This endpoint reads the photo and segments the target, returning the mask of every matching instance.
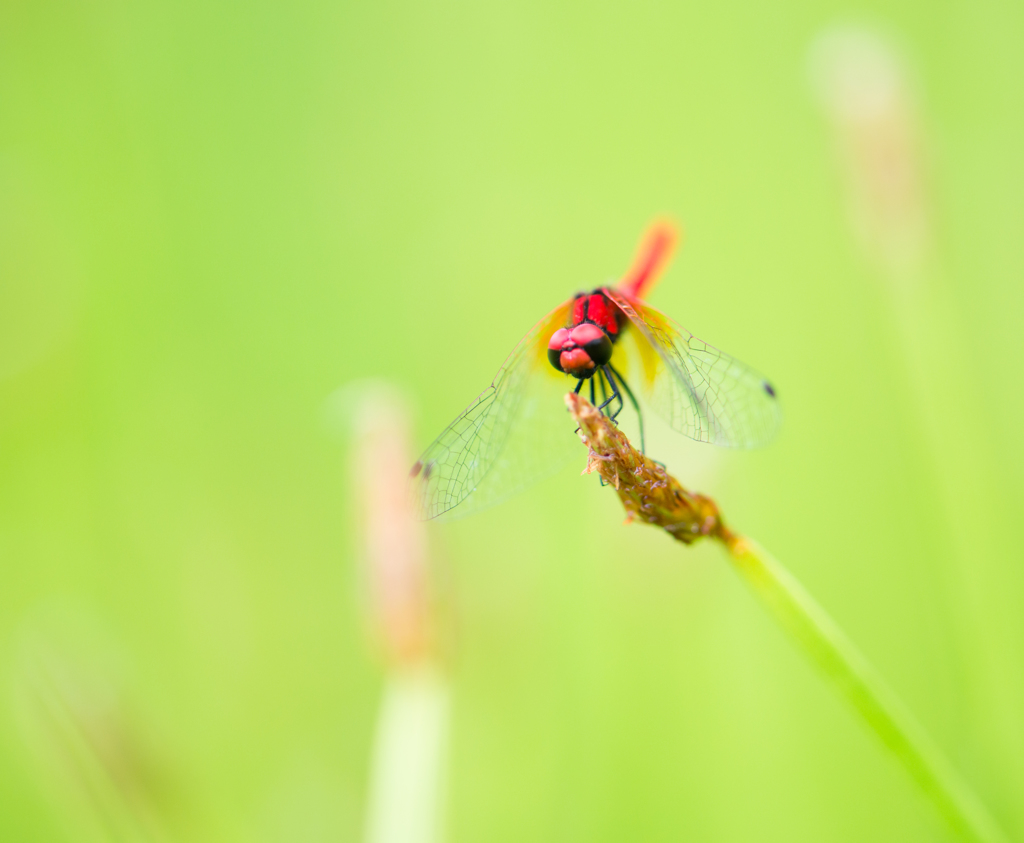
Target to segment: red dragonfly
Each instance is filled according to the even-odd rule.
[[[762,375],[694,336],[643,301],[673,252],[677,237],[671,225],[658,222],[646,234],[634,263],[618,285],[579,293],[545,316],[517,345],[486,390],[449,425],[426,450],[411,470],[414,494],[421,514],[426,520],[444,515],[460,515],[492,505],[560,467],[579,446],[560,396],[572,385],[577,393],[587,385],[591,401],[615,421],[628,401],[636,412],[643,448],[643,419],[636,392],[678,432],[698,441],[739,448],[757,447],[773,439],[781,424],[781,413],[773,387]]]

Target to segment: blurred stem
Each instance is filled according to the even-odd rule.
[[[761,547],[749,539],[735,537],[725,542],[733,565],[774,617],[791,635],[888,748],[893,752],[955,830],[965,838],[986,843],[1006,843],[1007,839],[986,809],[927,734],[871,665],[827,613],[786,569]]]
[[[41,668],[26,676],[34,710],[55,755],[65,763],[70,780],[77,784],[87,804],[93,809],[95,819],[105,838],[116,843],[146,843],[162,838],[154,831],[150,833],[143,809],[132,792],[133,781],[99,752],[89,733],[82,711],[77,709],[71,698]]]
[[[688,491],[659,465],[635,450],[620,430],[581,396],[571,393],[565,399],[589,451],[586,473],[596,472],[614,489],[627,513],[627,519],[660,527],[686,545],[707,537],[723,542],[735,567],[774,616],[858,712],[884,744],[889,747],[959,835],[979,843],[1007,843],[1007,839],[978,798],[862,654],[855,647],[826,612],[781,564],[755,543],[728,530],[713,499]]]

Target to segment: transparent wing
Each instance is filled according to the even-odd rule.
[[[449,425],[426,450],[411,471],[413,494],[422,518],[429,519],[441,516],[458,517],[491,506],[560,468],[574,452],[579,453],[579,442],[562,397],[575,383],[552,367],[547,358],[547,343],[554,330],[567,324],[571,302],[566,302],[543,319],[520,341],[486,390]]]
[[[663,314],[640,301],[613,289],[605,289],[606,293],[628,317],[635,331],[626,331],[619,342],[612,363],[623,372],[629,384],[640,391],[654,410],[664,417],[673,429],[695,440],[729,447],[748,448],[764,445],[776,435],[781,424],[782,415],[774,390],[764,377],[744,364],[697,338]]]

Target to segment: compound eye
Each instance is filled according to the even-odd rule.
[[[603,366],[609,362],[613,353],[613,345],[609,337],[602,332],[600,336],[585,343],[582,347],[596,366]]]
[[[548,357],[551,364],[557,371],[564,371],[560,364],[560,356],[564,345],[569,344],[570,340],[570,331],[566,328],[561,328],[554,332],[549,341],[548,348]]]
[[[561,352],[561,348],[553,348],[549,347],[547,353],[549,361],[554,368],[560,372],[564,372],[564,371],[560,363]]]
[[[548,348],[551,349],[561,349],[565,343],[569,342],[570,336],[570,331],[566,328],[561,328],[554,332],[549,341]]]

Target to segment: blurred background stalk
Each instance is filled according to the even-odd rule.
[[[23,737],[35,756],[40,781],[62,819],[68,839],[117,843],[166,843],[173,838],[168,833],[168,772],[153,754],[148,738],[128,715],[114,647],[97,633],[96,624],[80,611],[69,610],[66,606],[50,606],[46,619],[26,626],[19,641],[15,700]]]
[[[378,382],[345,390],[353,404],[352,478],[353,498],[358,512],[356,535],[360,537],[367,613],[373,646],[385,667],[385,683],[374,736],[364,843],[441,843],[449,719],[450,693],[440,657],[436,608],[432,598],[425,529],[410,507],[408,472],[412,462],[407,405],[396,388]]]
[[[961,309],[944,271],[943,232],[935,225],[929,162],[933,152],[911,61],[894,39],[874,27],[846,25],[827,29],[814,44],[811,67],[821,103],[831,123],[844,178],[849,216],[862,256],[878,277],[895,324],[920,439],[917,466],[940,514],[940,571],[947,584],[947,604],[958,622],[960,667],[965,678],[963,692],[970,711],[965,731],[1024,774],[1024,759],[1005,751],[1004,735],[1018,728],[1020,711],[1007,689],[1024,660],[1019,638],[1006,633],[1017,624],[1024,608],[1019,596],[1002,588],[998,574],[1000,554],[999,525],[1010,515],[1001,496],[993,405],[980,387],[979,372],[989,362],[969,340]],[[961,741],[965,754],[972,754],[965,739]]]

